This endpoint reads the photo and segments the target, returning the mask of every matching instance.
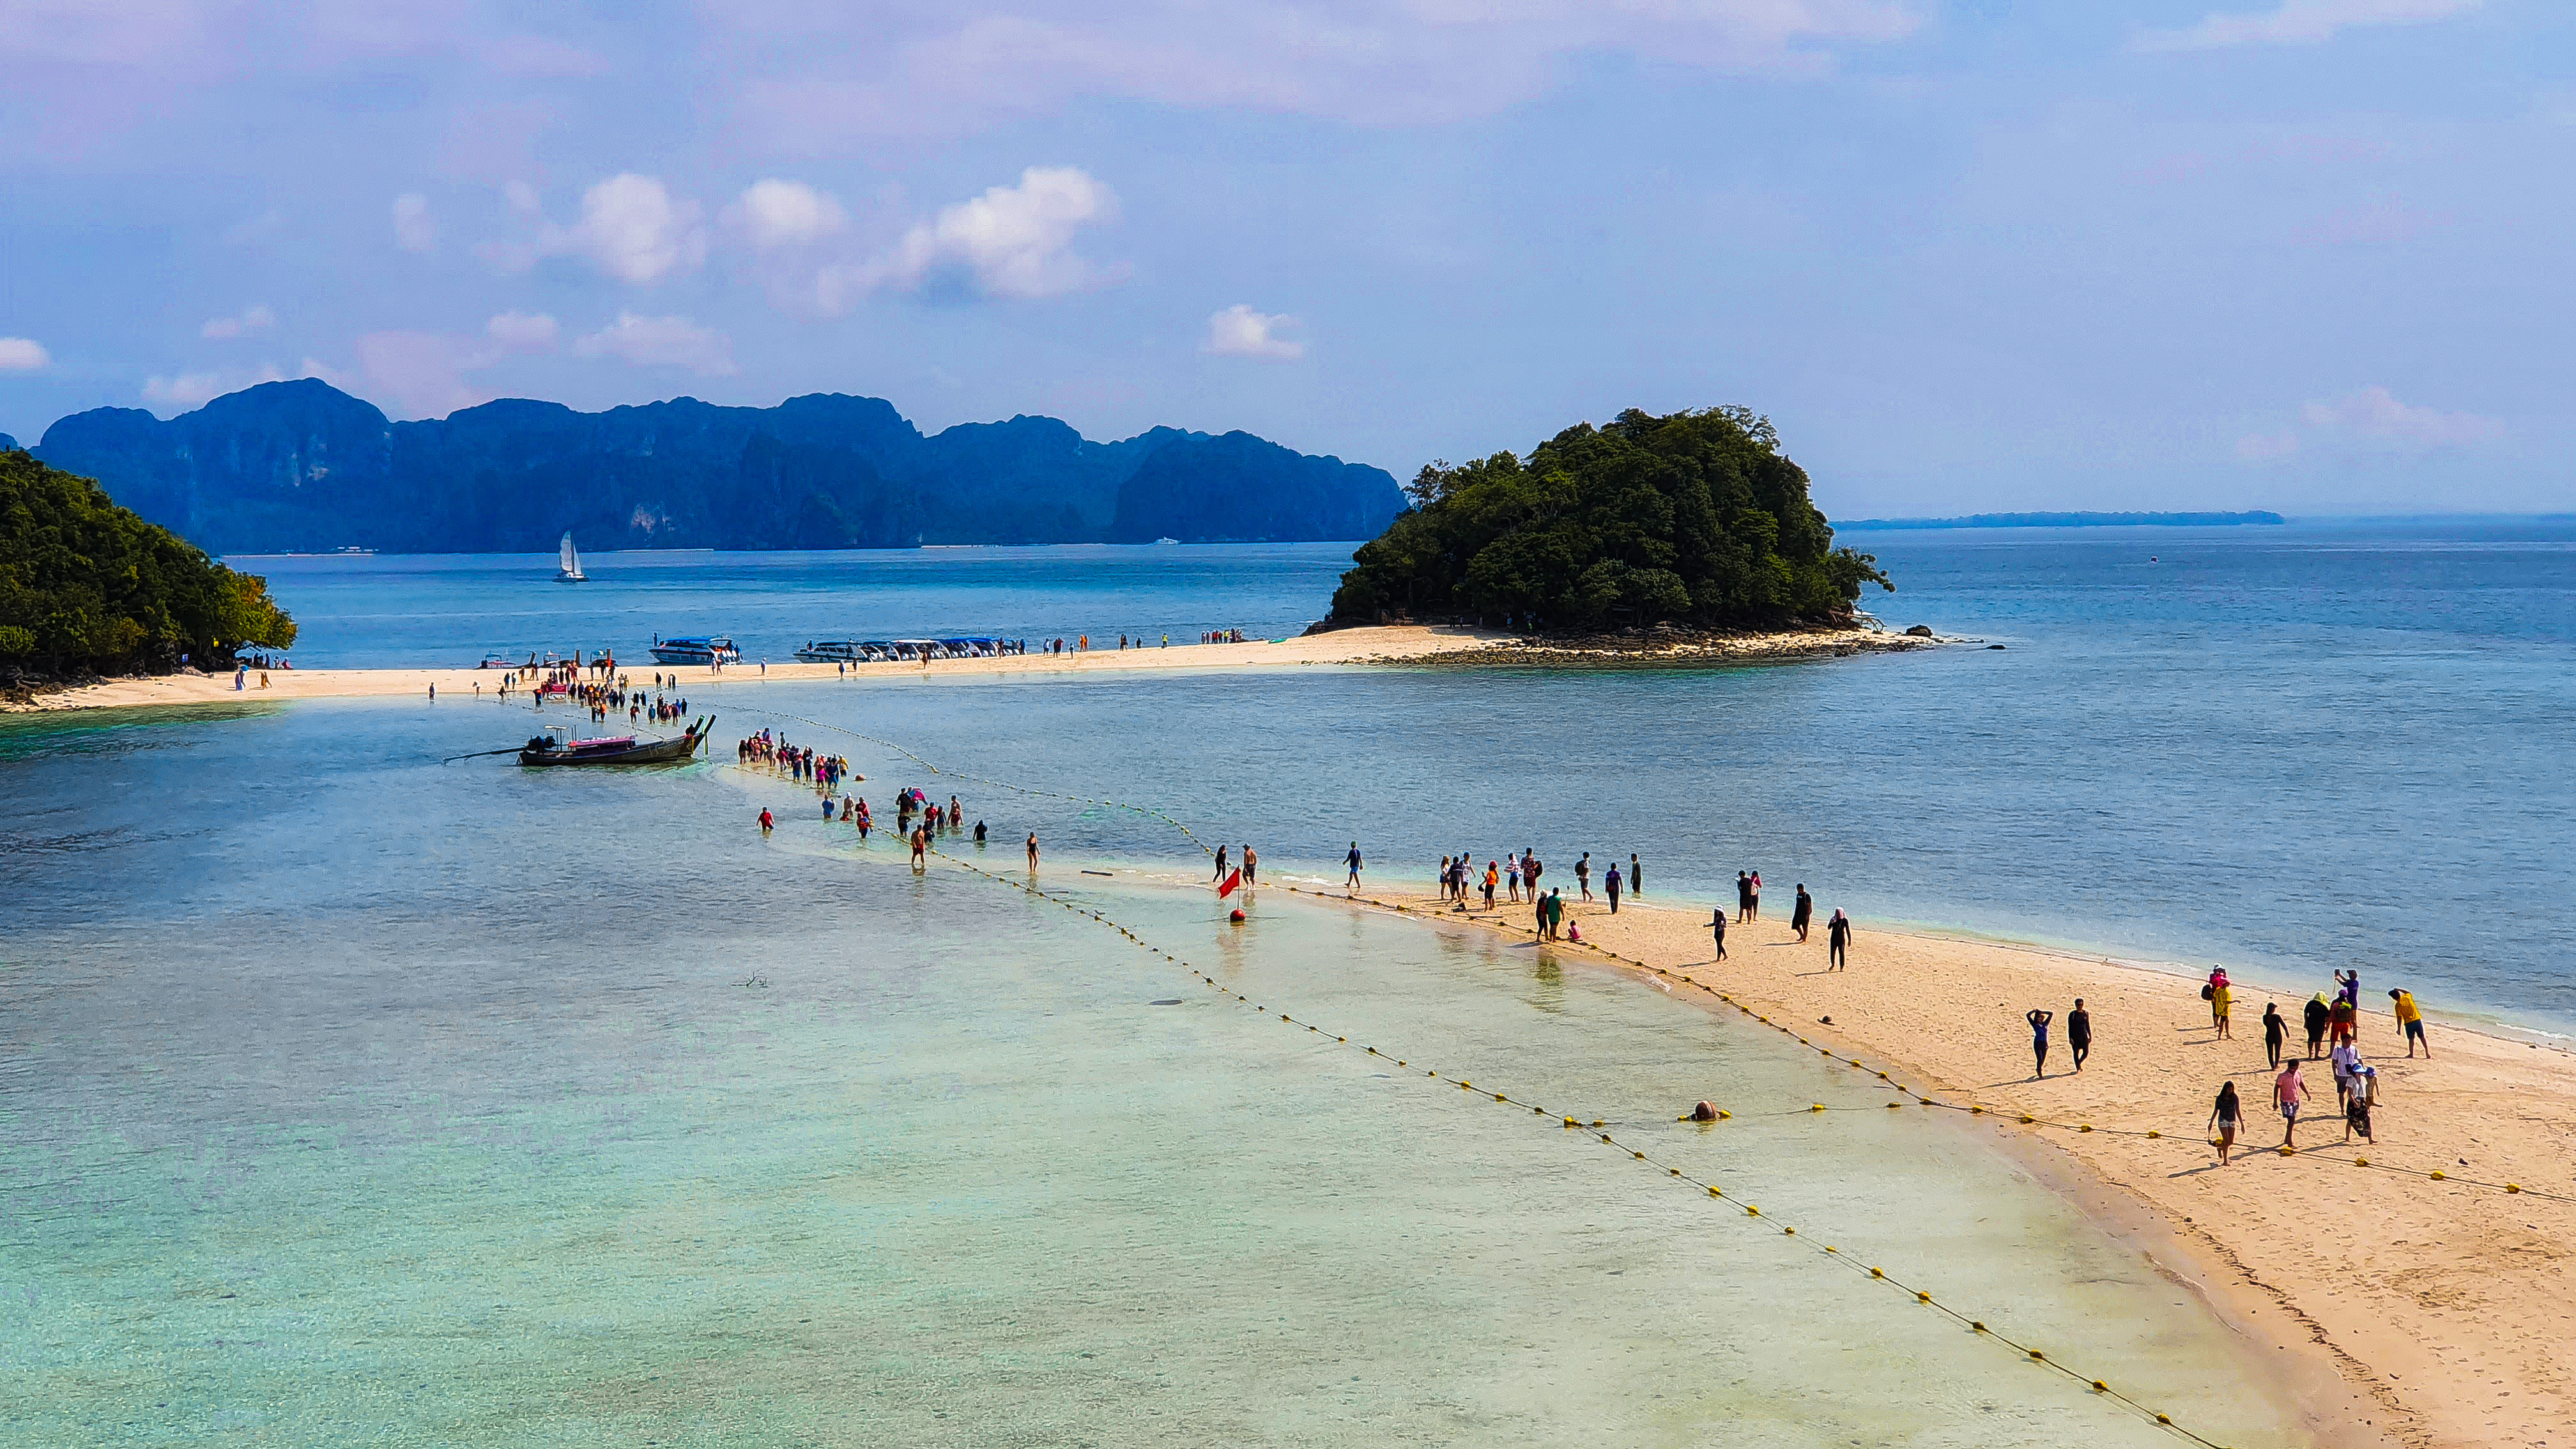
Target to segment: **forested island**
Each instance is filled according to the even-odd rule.
[[[1807,474],[1783,453],[1769,419],[1735,406],[1656,415],[1631,409],[1606,426],[1577,425],[1540,444],[1526,459],[1506,451],[1463,466],[1437,462],[1423,468],[1408,489],[1413,506],[1358,552],[1335,595],[1327,625],[1403,619],[1476,623],[1541,635],[1667,624],[1717,629],[1850,624],[1863,585],[1894,586],[1869,555],[1833,546],[1833,530],[1809,499]]]
[[[38,685],[74,680],[91,674],[166,673],[184,662],[211,670],[229,667],[235,650],[246,646],[289,647],[296,637],[296,624],[269,598],[264,578],[227,569],[185,540],[112,502],[95,482],[46,465],[22,450],[0,451],[0,693],[19,697]]]
[[[2259,510],[2225,512],[2037,512],[1981,514],[1952,517],[1847,520],[1842,526],[1845,530],[1918,530],[2035,527],[2208,526],[2283,525],[2287,521],[2277,513]]]

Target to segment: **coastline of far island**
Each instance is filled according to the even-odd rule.
[[[2104,512],[2086,511],[1993,513],[1934,518],[1848,519],[1837,526],[1844,530],[1890,531],[2046,527],[2216,527],[2285,525],[2288,519],[2267,509],[2223,512]]]

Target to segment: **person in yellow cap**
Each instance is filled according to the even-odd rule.
[[[2431,1054],[2420,1013],[2410,992],[2393,988],[2388,994],[2393,1001],[2396,1020],[2406,1041],[2410,1060],[2415,1054],[2415,1047],[2423,1045],[2425,1058],[2429,1060]]]

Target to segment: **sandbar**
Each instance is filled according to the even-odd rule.
[[[1788,926],[1786,892],[1765,891],[1765,919],[1729,928],[1727,961],[1714,962],[1706,908],[1567,901],[1585,942],[1546,948],[1637,974],[1715,1015],[1721,1030],[1775,1031],[1842,1062],[1858,1086],[1885,1086],[1898,1111],[1926,1112],[1904,1088],[1983,1113],[1970,1117],[2034,1156],[2053,1155],[2144,1218],[2191,1261],[2166,1266],[2201,1288],[2257,1354],[2275,1358],[2326,1443],[2482,1446],[2576,1444],[2576,1052],[2466,1026],[2424,1004],[2434,1058],[2406,1058],[2385,990],[2410,984],[2401,972],[2365,980],[2359,1048],[2382,1076],[2375,1142],[2346,1145],[2327,1063],[2310,1064],[2311,1108],[2295,1155],[2281,1156],[2260,1018],[2268,999],[2290,1020],[2290,1054],[2305,1054],[2298,1009],[2316,989],[2237,981],[2233,1040],[2217,1041],[2197,978],[2169,969],[2006,943],[1884,930],[1860,923],[1847,971],[1829,972],[1822,921],[1802,945]],[[1527,939],[1532,933],[1527,905],[1459,915],[1433,897],[1372,889],[1362,901],[1448,922],[1477,920]],[[2219,1168],[2205,1129],[2220,1082],[2234,1080],[2248,1116],[2233,1164]],[[2095,1043],[2082,1073],[2069,1069],[2061,1023],[2076,996],[2087,1000]],[[2058,1013],[2048,1077],[2034,1081],[2027,1009]],[[1781,1103],[1731,1103],[1724,1081],[1704,1093],[1748,1132]]]
[[[1437,663],[1444,658],[1508,661],[1520,644],[1510,633],[1450,626],[1394,624],[1235,644],[1105,647],[1097,637],[1089,650],[911,663],[814,664],[758,659],[723,669],[660,665],[643,652],[616,660],[619,672],[646,688],[658,672],[694,704],[713,704],[723,688],[772,681],[1091,677],[1109,673],[1166,670],[1226,670]],[[41,693],[17,709],[60,710],[339,698],[429,696],[432,687],[445,700],[494,695],[505,669],[451,668],[325,668],[285,670],[253,671],[245,689],[236,691],[232,674],[137,676]],[[1786,660],[1888,646],[1901,637],[1861,627],[1742,635],[1727,639],[1721,649],[1695,651],[1691,662]]]

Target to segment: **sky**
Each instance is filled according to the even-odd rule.
[[[2115,6],[1985,0],[1358,0],[549,3],[0,0],[0,429],[31,443],[60,415],[107,404],[172,415],[264,378],[319,376],[406,419],[514,395],[595,408],[680,396],[759,406],[811,391],[881,395],[925,428],[1044,412],[1104,439],[1163,425],[1260,435],[1393,470],[1529,448],[1576,421],[1735,403],[1769,414],[1831,517],[2021,509],[2269,508],[2311,514],[2564,511],[2576,505],[2567,467],[2576,11],[2531,0],[2224,0]]]

